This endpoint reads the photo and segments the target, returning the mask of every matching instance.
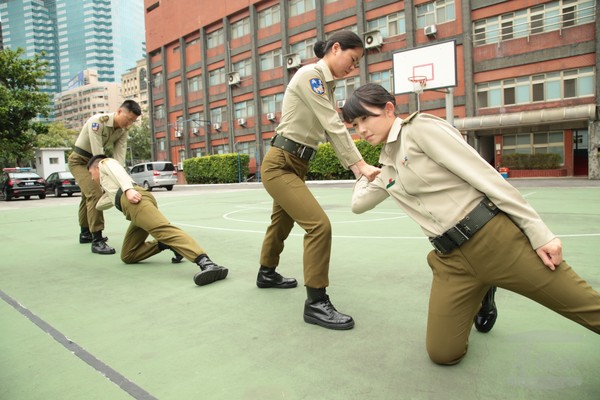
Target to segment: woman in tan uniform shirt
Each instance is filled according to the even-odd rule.
[[[354,91],[343,108],[344,119],[353,124],[359,134],[372,145],[384,144],[380,157],[382,172],[372,183],[361,177],[355,185],[351,207],[356,214],[368,211],[390,196],[414,220],[419,224],[435,249],[428,254],[427,260],[433,274],[429,305],[426,344],[430,359],[439,364],[456,364],[465,356],[472,324],[484,294],[492,286],[497,286],[525,296],[595,332],[600,334],[600,294],[574,272],[562,256],[562,244],[518,191],[501,177],[461,136],[448,122],[429,114],[414,114],[403,120],[395,116],[395,98],[379,85],[367,84]]]
[[[364,44],[359,36],[349,31],[341,31],[333,34],[329,40],[315,42],[314,49],[316,56],[321,59],[317,63],[304,66],[297,71],[286,89],[283,100],[281,121],[276,130],[276,134],[261,166],[261,174],[264,187],[273,199],[271,222],[265,234],[260,257],[260,267],[256,281],[258,288],[292,288],[298,286],[294,278],[285,278],[275,271],[285,242],[295,222],[305,230],[303,262],[304,268],[304,282],[307,292],[307,298],[304,309],[304,321],[331,329],[350,329],[355,325],[351,316],[337,312],[326,293],[332,236],[331,225],[327,216],[305,183],[309,161],[313,158],[319,143],[327,137],[344,167],[351,169],[356,176],[363,175],[372,180],[379,173],[379,169],[365,163],[334,106],[335,79],[343,78],[354,70],[364,51]]]

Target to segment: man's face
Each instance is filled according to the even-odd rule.
[[[120,107],[114,117],[114,119],[119,128],[126,129],[130,127],[134,122],[136,122],[139,116],[134,113]]]
[[[100,184],[100,180],[99,165],[98,163],[94,163],[88,170],[90,174],[93,181],[99,184]]]

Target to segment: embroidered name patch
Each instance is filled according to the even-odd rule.
[[[311,78],[310,81],[311,88],[317,95],[321,95],[325,93],[324,85],[323,84],[321,80],[317,78]]]
[[[92,123],[91,127],[94,132],[98,130],[100,126],[100,124],[95,122],[93,123]]]

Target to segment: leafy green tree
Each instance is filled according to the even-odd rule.
[[[127,159],[133,164],[151,159],[151,136],[148,117],[142,114],[141,121],[130,128],[128,134],[128,147],[129,147]]]
[[[43,80],[46,75],[47,62],[42,59],[43,54],[37,54],[32,58],[23,58],[25,51],[20,48],[16,50],[6,49],[0,51],[0,163],[4,166],[22,166],[23,162],[28,161],[34,146],[35,135],[47,132],[47,125],[35,121],[36,117],[47,117],[50,107],[50,98],[48,94],[40,92],[39,88],[45,84]]]
[[[79,132],[75,130],[66,128],[63,122],[53,122],[48,125],[48,131],[44,134],[37,135],[34,143],[36,148],[52,148],[57,147],[72,148]]]

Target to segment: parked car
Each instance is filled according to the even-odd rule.
[[[59,172],[55,172],[49,175],[46,179],[46,193],[54,193],[55,197],[59,197],[63,194],[67,194],[70,198],[74,193],[80,193],[81,190],[70,171],[61,171]]]
[[[153,162],[148,162],[134,165],[130,170],[130,174],[133,179],[138,185],[142,186],[149,191],[156,187],[163,187],[170,191],[172,190],[174,185],[177,181],[177,170],[171,162],[167,161],[157,161]]]
[[[41,199],[46,198],[45,182],[43,178],[36,173],[30,168],[4,168],[1,176],[0,177],[0,196],[4,201],[9,201],[13,198],[23,197],[29,200],[31,196],[37,196]]]

